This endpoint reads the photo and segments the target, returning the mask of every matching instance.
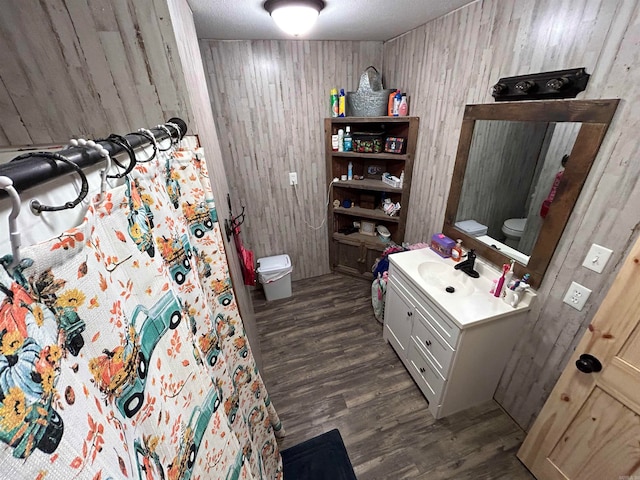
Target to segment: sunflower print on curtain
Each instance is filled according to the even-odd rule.
[[[211,323],[200,321],[195,324],[197,343],[206,364],[214,378],[218,376],[217,369],[224,365],[232,375],[232,390],[228,392],[224,406],[229,421],[251,463],[253,472],[264,478],[276,478],[281,472],[280,455],[273,435],[284,436],[284,430],[271,403],[251,352],[234,296],[219,225],[202,150],[196,152],[184,150],[171,152],[160,156],[158,169],[151,169],[144,165],[138,166],[132,175],[132,180],[141,190],[150,190],[158,201],[150,207],[154,215],[169,216],[172,212],[181,213],[186,224],[187,238],[175,232],[165,237],[156,237],[156,245],[163,256],[163,245],[188,245],[189,270],[184,268],[184,263],[177,262],[170,273],[188,308],[205,300],[212,313]],[[193,291],[191,276],[195,271],[206,296],[201,297],[202,291]],[[143,201],[149,195],[141,193]]]
[[[166,186],[165,163],[151,161],[128,179],[126,184],[111,190],[97,208],[89,207],[84,223],[46,242],[23,249],[23,260],[15,270],[7,271],[11,256],[3,257],[0,269],[0,440],[6,444],[0,457],[0,467],[6,476],[17,478],[243,478],[282,478],[282,467],[271,425],[279,423],[260,382],[253,393],[254,406],[247,405],[245,390],[251,390],[250,384],[239,381],[226,358],[223,336],[241,335],[242,328],[211,310],[194,268],[195,259],[184,217],[176,214]],[[254,364],[248,371],[255,379],[259,377]]]

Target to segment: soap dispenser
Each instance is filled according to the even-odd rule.
[[[456,245],[452,248],[451,255],[452,260],[456,262],[458,262],[462,259],[463,255],[462,246],[461,248],[462,240],[458,238]]]

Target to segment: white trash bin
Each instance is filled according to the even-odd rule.
[[[261,258],[257,260],[258,267],[257,269],[259,280],[263,287],[267,301],[275,300],[290,297],[292,293],[291,286],[291,277],[292,267],[290,257],[286,254]]]

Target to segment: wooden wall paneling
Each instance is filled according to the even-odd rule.
[[[150,2],[117,1],[57,0],[38,2],[6,2],[0,18],[0,37],[3,47],[0,51],[0,105],[8,107],[0,109],[1,146],[65,142],[72,136],[103,137],[111,133],[124,133],[142,127],[154,126],[173,116],[178,116],[191,124],[192,116],[180,63],[176,57],[176,44],[165,0]]]
[[[587,89],[580,98],[618,98],[622,100],[538,293],[539,304],[528,315],[527,325],[504,373],[495,398],[526,429],[541,407],[580,336],[612,281],[620,259],[624,257],[637,234],[639,220],[636,206],[640,200],[639,164],[631,160],[640,154],[636,136],[638,113],[632,106],[640,100],[640,73],[632,66],[638,64],[640,57],[635,41],[640,34],[639,2],[625,0],[597,1],[570,0],[560,5],[544,0],[481,0],[385,43],[384,50],[384,73],[388,84],[406,90],[412,99],[410,114],[422,117],[421,136],[416,154],[411,205],[407,229],[407,241],[422,241],[442,226],[464,104],[494,102],[488,90],[499,77],[582,66],[592,75]],[[595,242],[613,249],[614,257],[601,276],[581,267],[588,248]],[[562,299],[572,279],[593,290],[585,310],[578,312],[563,304]]]
[[[332,87],[353,91],[357,88],[361,74],[368,65],[382,66],[382,44],[378,42],[258,41],[225,41],[201,40],[200,44],[223,157],[229,177],[234,208],[247,207],[247,218],[243,232],[247,245],[255,251],[257,258],[285,253],[290,255],[293,265],[293,278],[308,278],[329,272],[326,221],[326,206],[327,185],[325,179],[323,121],[329,114],[329,92]],[[288,172],[298,172],[298,187],[289,186]]]
[[[183,68],[188,97],[191,103],[194,121],[191,130],[198,135],[205,152],[207,167],[221,227],[229,215],[226,198],[230,190],[220,148],[205,77],[205,73],[191,10],[186,0],[166,0],[176,41],[175,47]],[[261,350],[253,306],[248,288],[245,286],[235,245],[229,242],[223,232],[223,239],[236,298],[253,355],[259,368],[263,367]]]
[[[68,90],[77,98],[88,94],[89,98],[75,111],[63,116],[70,126],[52,139],[56,140],[74,135],[85,135],[89,137],[107,135],[112,132],[122,132],[127,130],[125,109],[120,100],[106,55],[100,41],[98,27],[90,7],[86,1],[78,0],[68,3],[64,0],[58,0],[57,8],[48,8],[52,13],[52,22],[42,28],[53,32],[62,31],[60,49],[72,60],[74,67],[68,85],[74,87]],[[22,56],[21,60],[28,64],[30,60]],[[92,117],[97,115],[103,118],[98,121]],[[57,103],[51,107],[60,108]],[[71,44],[61,43],[68,40]],[[37,104],[41,109],[44,104]],[[58,60],[56,64],[65,63]]]

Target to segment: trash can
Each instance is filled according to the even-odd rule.
[[[263,287],[267,301],[275,300],[290,297],[292,293],[291,286],[291,277],[292,267],[290,257],[286,254],[261,258],[257,260],[258,267],[257,270],[259,280]]]

